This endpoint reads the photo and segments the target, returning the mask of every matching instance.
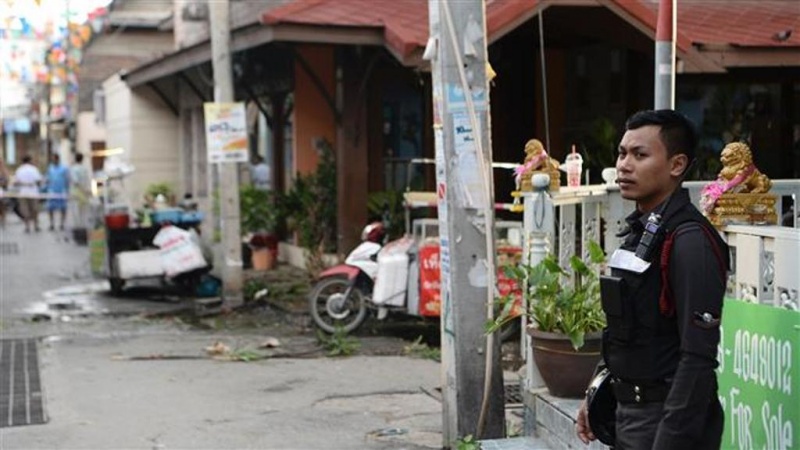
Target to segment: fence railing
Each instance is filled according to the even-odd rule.
[[[608,255],[620,245],[620,239],[616,235],[625,226],[624,219],[634,208],[634,203],[623,199],[617,186],[607,185],[592,185],[572,188],[563,187],[552,195],[546,192],[527,192],[522,194],[524,205],[524,232],[523,261],[529,264],[536,264],[548,254],[556,255],[562,267],[569,267],[568,261],[571,256],[577,254],[585,256],[588,251],[587,241],[593,240],[601,244]],[[722,235],[731,248],[732,267],[729,276],[728,295],[742,300],[800,311],[800,226],[798,222],[798,201],[800,197],[800,180],[774,180],[771,192],[778,195],[777,213],[786,225],[753,226],[741,225],[730,225],[721,229]],[[695,206],[699,203],[700,191],[706,182],[688,182],[683,184],[688,190]],[[538,386],[541,381],[528,353],[526,358],[528,366],[528,387]]]

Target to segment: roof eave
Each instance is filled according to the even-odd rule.
[[[368,45],[383,46],[384,42],[382,30],[378,28],[356,28],[328,26],[312,26],[297,24],[278,24],[269,26],[260,24],[255,24],[232,32],[231,47],[234,52],[256,47],[271,42],[318,43],[353,45]],[[124,74],[122,79],[132,88],[145,84],[151,81],[171,75],[211,60],[210,40],[206,40],[142,65]]]
[[[697,51],[705,60],[713,62],[723,68],[768,67],[800,67],[797,56],[800,49],[796,46],[742,46],[731,44],[705,44],[697,46]]]

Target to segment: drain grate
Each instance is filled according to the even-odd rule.
[[[37,343],[35,339],[10,339],[0,341],[0,427],[5,427],[45,423],[47,419],[44,411],[43,396],[41,386],[38,360]]]
[[[17,243],[9,242],[0,242],[0,255],[15,255],[19,253],[19,247]]]
[[[513,384],[505,384],[504,387],[505,405],[515,404],[522,404],[523,401],[520,386],[517,382]]]

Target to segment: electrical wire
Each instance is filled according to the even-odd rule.
[[[543,27],[543,18],[544,8],[538,12],[539,32],[539,41],[541,65],[542,94],[545,126],[545,139],[548,152],[552,152],[550,138],[549,113],[547,87],[547,76],[546,69],[544,40]]]

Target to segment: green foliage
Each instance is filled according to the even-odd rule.
[[[422,342],[423,337],[419,336],[414,342],[404,347],[404,355],[422,359],[427,359],[439,362],[441,361],[441,349],[434,347],[430,347],[425,343]]]
[[[250,302],[255,300],[256,294],[260,291],[269,287],[267,282],[265,280],[257,279],[250,279],[245,282],[243,288],[243,296],[245,303]]]
[[[171,184],[166,182],[159,183],[151,183],[146,187],[144,195],[149,198],[154,199],[160,194],[168,199],[174,196],[174,191]]]
[[[600,117],[591,123],[588,134],[585,139],[586,147],[582,153],[584,160],[584,170],[590,170],[592,174],[599,174],[604,168],[611,167],[615,167],[617,155],[618,133],[612,122],[607,117]]]
[[[481,446],[480,442],[475,440],[475,439],[472,435],[468,435],[464,437],[459,439],[455,443],[455,450],[481,450]]]
[[[307,175],[299,175],[294,181],[292,188],[286,195],[285,204],[289,217],[294,225],[294,231],[298,231],[299,245],[314,252],[320,248],[324,251],[336,251],[337,197],[336,163],[331,145],[326,140],[321,147],[320,161],[315,172]]]
[[[570,269],[562,268],[553,256],[549,255],[536,266],[522,265],[504,267],[505,274],[527,288],[524,293],[528,309],[526,313],[539,330],[564,334],[569,337],[573,346],[577,350],[583,346],[585,334],[602,330],[605,325],[605,318],[600,301],[599,266],[606,260],[602,248],[595,242],[589,242],[589,259],[585,261],[573,255],[569,262]],[[496,319],[487,324],[487,332],[493,332],[515,318],[510,316],[512,300],[509,295],[497,298],[502,308]],[[572,285],[561,283],[571,273],[573,277]]]
[[[405,210],[403,204],[403,194],[399,191],[390,190],[370,193],[367,200],[368,213],[372,217],[383,219],[385,213],[387,216],[387,234],[390,241],[403,236],[405,232]]]
[[[229,356],[231,360],[235,361],[248,362],[255,361],[260,359],[264,359],[264,355],[263,355],[256,351],[250,349],[243,348],[239,349],[235,349],[231,352]]]
[[[348,335],[341,327],[337,327],[332,335],[328,335],[318,330],[317,333],[317,338],[319,343],[327,352],[328,356],[348,356],[354,354],[360,347],[358,340]]]
[[[253,233],[264,232],[272,234],[276,232],[277,227],[284,214],[283,212],[284,208],[279,194],[275,191],[258,189],[252,185],[245,185],[240,188],[239,198],[240,202],[240,211],[241,229],[242,233]]]

